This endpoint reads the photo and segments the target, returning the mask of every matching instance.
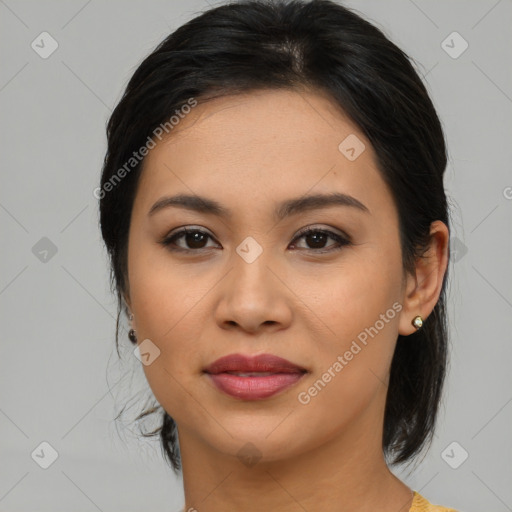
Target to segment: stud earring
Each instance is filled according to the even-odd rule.
[[[411,322],[414,327],[419,330],[422,326],[423,325],[423,321],[422,317],[418,315]]]
[[[130,329],[128,335],[129,338],[131,342],[135,344],[137,343],[137,339],[135,330],[134,329]]]
[[[134,329],[130,329],[128,333],[128,336],[131,342],[135,344],[137,343],[136,331]],[[131,312],[129,315],[129,320],[130,322],[133,321],[134,316]]]

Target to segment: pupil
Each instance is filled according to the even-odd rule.
[[[201,233],[197,232],[192,232],[194,233],[189,233],[186,235],[187,239],[187,244],[192,248],[202,248],[201,242],[205,241],[200,239],[205,238],[205,235]]]
[[[325,239],[326,235],[323,233],[314,233],[316,234],[311,234],[305,237],[309,239],[313,239],[313,244],[308,241],[308,245],[312,246],[314,248],[323,247],[325,243]]]

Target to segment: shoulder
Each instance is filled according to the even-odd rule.
[[[414,491],[414,496],[413,500],[412,505],[409,512],[459,512],[455,510],[455,509],[437,505],[432,504],[426,499],[418,493],[419,492]]]

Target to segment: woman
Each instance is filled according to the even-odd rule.
[[[113,283],[119,300],[118,333],[120,313],[126,313],[130,326],[129,336],[143,365],[147,380],[162,410],[161,443],[175,472],[183,471],[185,510],[286,511],[387,511],[452,510],[433,505],[394,476],[388,466],[412,461],[431,441],[444,380],[447,355],[445,292],[449,254],[449,215],[443,180],[447,154],[440,122],[426,90],[406,55],[373,26],[351,11],[328,0],[305,1],[246,1],[212,8],[170,34],[136,70],[108,123],[108,148],[99,190],[102,235],[111,258]]]

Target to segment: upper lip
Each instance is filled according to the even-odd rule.
[[[305,373],[307,370],[283,358],[270,354],[263,354],[254,356],[250,356],[241,354],[232,354],[219,358],[203,370],[210,374],[216,374],[228,372],[262,372],[285,373]]]

